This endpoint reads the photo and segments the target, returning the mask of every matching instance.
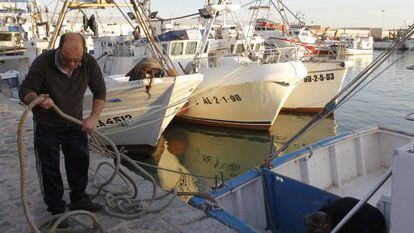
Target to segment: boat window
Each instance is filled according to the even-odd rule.
[[[244,44],[238,44],[236,47],[236,51],[235,52],[236,54],[241,53],[243,53],[245,50],[244,46],[242,45]]]
[[[197,42],[188,42],[186,47],[186,51],[185,53],[186,55],[195,54],[197,49]]]
[[[296,31],[292,33],[296,36],[300,35],[299,34],[299,33],[300,32]]]
[[[0,41],[11,41],[12,39],[12,34],[6,33],[2,34],[4,33],[0,33]]]
[[[171,48],[171,55],[175,56],[180,55],[184,54],[183,53],[183,47],[184,43],[182,42],[173,42]]]
[[[163,53],[165,56],[168,52],[168,45],[166,44],[162,44]]]

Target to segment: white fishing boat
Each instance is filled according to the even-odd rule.
[[[364,36],[366,37],[361,36],[353,37],[346,35],[342,35],[340,39],[340,45],[337,49],[338,54],[349,55],[370,54],[374,53],[373,52],[373,37],[371,36]]]
[[[273,124],[285,101],[307,72],[303,65],[300,61],[292,61],[273,63],[261,63],[260,60],[252,61],[246,54],[254,54],[257,47],[246,32],[253,33],[253,30],[245,30],[239,20],[233,20],[234,29],[239,30],[235,37],[229,38],[230,43],[223,49],[228,51],[235,49],[236,55],[232,54],[221,56],[225,51],[208,49],[208,58],[202,57],[195,61],[201,63],[200,72],[206,76],[205,80],[198,88],[188,102],[190,106],[180,114],[180,118],[193,122],[204,124],[212,124],[221,126],[256,129],[269,129]],[[224,19],[229,18],[228,14],[233,16],[240,6],[226,3],[212,4],[205,6],[212,17],[207,23],[207,28],[212,28],[217,14],[221,11]],[[203,49],[208,40],[210,31],[206,30],[199,48]],[[199,50],[197,54],[202,56],[203,50]],[[231,25],[227,21],[225,25]],[[239,40],[242,44],[236,44]],[[233,47],[231,45],[234,40]]]
[[[187,102],[189,97],[195,89],[203,80],[203,75],[198,73],[178,75],[171,63],[167,63],[168,58],[163,54],[156,51],[152,50],[154,60],[149,62],[158,64],[153,64],[156,68],[143,72],[144,76],[137,77],[138,80],[130,81],[130,77],[124,75],[135,66],[137,62],[130,61],[131,66],[121,72],[109,76],[104,73],[105,81],[107,88],[107,99],[105,107],[102,112],[97,126],[99,131],[108,137],[118,146],[125,146],[129,149],[139,148],[141,146],[149,146],[150,152],[157,143],[161,134],[171,121],[175,115],[183,106]],[[66,0],[63,5],[59,18],[59,24],[56,25],[56,29],[52,36],[50,41],[36,40],[29,42],[27,48],[30,62],[45,49],[45,43],[48,43],[48,49],[54,48],[64,19],[69,9],[73,9],[78,10],[80,6],[84,7],[93,7],[97,4],[100,7],[115,7],[114,3],[108,3],[100,1],[95,3],[91,3],[87,6],[82,3]],[[137,5],[134,13],[142,17],[135,23],[143,27],[148,27],[148,23],[149,19],[143,13],[143,9]],[[92,96],[91,92],[87,92],[84,101],[84,115],[88,116],[91,110],[92,104]],[[148,33],[147,38],[151,37],[153,33]],[[150,72],[159,72],[158,76]],[[147,28],[147,32],[151,30]],[[137,4],[133,2],[130,4]]]
[[[220,49],[215,49],[215,55],[209,44],[218,45],[217,41],[210,41],[210,33],[214,25],[216,16],[220,11],[224,14],[233,14],[241,6],[224,3],[207,5],[206,7],[211,17],[206,23],[206,29],[202,36],[199,30],[192,30],[171,31],[158,36],[159,46],[171,59],[175,64],[179,63],[182,68],[183,72],[191,72],[194,56],[196,56],[197,69],[205,76],[204,80],[196,89],[185,108],[179,115],[181,119],[202,124],[210,124],[229,127],[234,127],[266,130],[270,128],[289,95],[299,83],[307,74],[306,69],[300,61],[293,61],[265,64],[252,60],[245,55],[227,55],[220,54]],[[103,68],[104,72],[109,71],[130,68],[133,62],[152,55],[146,46],[132,45],[131,41],[116,42],[117,50],[116,55],[108,56],[102,59]],[[239,32],[236,37],[244,42],[239,49],[247,52],[251,51],[250,42],[240,22],[236,22],[235,27]],[[95,51],[105,51],[105,47],[115,43],[101,43],[95,47]],[[104,52],[97,52],[97,57]],[[113,50],[114,46],[108,50]],[[125,49],[120,49],[122,45]]]
[[[374,41],[373,45],[373,49],[376,50],[385,50],[389,48],[393,43],[393,41],[391,40],[388,40],[384,41]]]
[[[354,64],[350,61],[325,61],[315,61],[303,62],[308,72],[308,74],[289,96],[282,109],[289,111],[308,112],[320,112],[324,107],[334,96],[338,94],[342,87],[348,68]]]
[[[277,47],[267,48],[263,51],[259,51],[258,57],[262,56],[264,60],[269,63],[276,62],[301,60],[308,72],[308,74],[291,93],[283,106],[283,110],[301,112],[320,112],[324,107],[334,96],[338,94],[342,87],[348,68],[352,66],[354,62],[347,60],[331,60],[323,58],[316,58],[304,56],[300,46],[288,46],[286,47]]]
[[[100,117],[98,125],[98,131],[109,137],[116,145],[129,147],[147,145],[153,147],[156,145],[161,134],[171,121],[175,115],[187,101],[189,97],[197,86],[202,82],[203,78],[202,74],[193,74],[174,77],[154,78],[151,88],[148,93],[146,87],[151,82],[147,79],[143,80],[129,81],[129,77],[117,76],[112,76],[106,77],[107,91],[107,100],[106,105]],[[89,115],[92,104],[92,96],[90,92],[85,98],[84,103],[84,112],[85,116]]]
[[[390,232],[394,233],[407,232],[412,232],[413,206],[411,199],[414,192],[411,180],[406,178],[411,176],[414,164],[413,148],[414,134],[384,128],[376,127],[374,128],[354,131],[331,137],[310,145],[272,161],[272,169],[263,168],[251,170],[227,182],[209,193],[216,200],[216,204],[210,202],[203,198],[195,197],[190,200],[193,205],[200,208],[213,207],[208,213],[220,221],[240,232],[261,232],[265,231],[280,232],[305,232],[303,223],[305,215],[318,210],[324,205],[341,197],[365,198],[373,187],[378,187],[378,180],[384,181],[375,195],[368,202],[377,207],[384,215]],[[392,180],[385,181],[385,177],[390,174],[388,169],[392,167],[393,173]]]

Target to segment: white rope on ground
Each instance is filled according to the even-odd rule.
[[[152,176],[139,166],[127,156],[120,154],[116,146],[109,139],[97,132],[91,136],[106,140],[112,148],[112,157],[115,161],[114,171],[111,175],[109,179],[104,182],[97,187],[97,192],[91,198],[98,196],[100,192],[106,192],[106,202],[108,206],[105,207],[106,212],[110,215],[128,219],[139,217],[149,213],[159,212],[169,206],[175,198],[175,195],[165,204],[160,207],[155,209],[151,209],[154,202],[171,194],[175,194],[175,191],[173,190],[157,197],[156,194],[156,186],[155,181]],[[153,188],[151,197],[147,199],[132,199],[121,193],[113,194],[104,188],[118,175],[124,176],[120,173],[121,157],[142,174],[151,182]],[[19,160],[20,164],[20,187],[21,199],[26,220],[32,232],[40,233],[41,232],[34,222],[33,218],[29,211],[26,190],[26,183],[25,166],[23,142],[23,127],[28,114],[35,106],[44,100],[44,97],[41,95],[29,104],[23,113],[18,126],[18,135],[17,139]],[[53,216],[49,221],[55,221],[51,228],[47,231],[54,232],[62,232],[62,230],[57,228],[62,222],[74,216],[81,215],[89,217],[92,221],[93,225],[92,229],[69,229],[63,230],[69,232],[104,232],[102,228],[97,221],[94,215],[88,211],[78,210],[80,211],[72,211],[62,215]],[[53,109],[62,117],[81,126],[84,122],[65,114],[53,104]],[[102,151],[110,151],[110,150],[102,146]],[[127,180],[132,181],[132,178],[128,177]],[[134,193],[133,197],[137,196]],[[136,184],[134,184],[136,191]]]

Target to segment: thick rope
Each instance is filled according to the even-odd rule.
[[[97,132],[92,135],[92,138],[99,138],[99,142],[103,140],[107,141],[113,150],[111,156],[115,161],[115,166],[110,165],[114,170],[109,179],[99,185],[95,182],[98,191],[90,198],[92,199],[99,195],[100,192],[106,192],[106,202],[108,206],[104,209],[110,215],[128,219],[140,217],[145,214],[158,212],[169,206],[175,198],[175,195],[165,204],[158,208],[154,209],[150,208],[155,200],[158,200],[170,194],[175,194],[174,189],[160,196],[156,197],[156,183],[153,177],[128,157],[120,153],[115,145],[109,139]],[[132,179],[120,171],[121,157],[131,165],[136,170],[143,174],[152,184],[153,190],[152,195],[149,199],[133,200],[124,194],[127,192],[122,192],[114,194],[104,189],[119,173],[124,182],[127,180],[134,185],[134,193],[131,197],[135,199],[137,192],[137,188]],[[92,213],[87,211],[72,211],[62,215],[53,216],[49,221],[55,221],[49,231],[52,232],[103,232],[103,230]],[[28,114],[33,108],[45,99],[43,96],[39,96],[28,105],[19,121],[18,130],[18,150],[20,165],[20,175],[21,199],[26,220],[32,232],[40,233],[41,232],[34,222],[32,215],[30,213],[28,206],[25,181],[26,180],[25,171],[25,166],[23,140],[23,127]],[[86,231],[81,229],[64,229],[66,230],[57,229],[60,223],[76,215],[82,215],[91,218],[93,224],[93,228]],[[51,107],[62,117],[81,126],[83,122],[64,113],[54,105]],[[97,170],[103,165],[99,165]],[[110,150],[105,147],[108,152]],[[96,178],[101,176],[96,175]]]
[[[26,220],[27,221],[32,232],[39,233],[41,232],[34,222],[33,218],[29,211],[27,198],[26,187],[25,180],[26,182],[25,167],[24,153],[23,140],[23,127],[28,114],[35,106],[44,100],[44,97],[39,97],[30,103],[25,110],[22,115],[19,121],[18,128],[18,135],[17,140],[20,169],[20,187],[21,199]],[[55,232],[59,224],[66,219],[72,216],[77,215],[84,215],[90,217],[93,223],[93,229],[97,230],[93,232],[103,232],[102,228],[98,224],[93,214],[87,211],[73,211],[61,216],[57,219],[55,223],[50,230],[51,232]]]

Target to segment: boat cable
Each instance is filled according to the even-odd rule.
[[[388,69],[400,59],[405,54],[401,55],[394,61],[386,67],[374,77],[366,83],[364,83],[388,58],[409,38],[414,34],[414,23],[398,38],[394,42],[390,48],[382,53],[371,63],[362,71],[349,83],[334,97],[327,103],[322,111],[316,114],[314,118],[306,125],[294,135],[283,145],[277,151],[273,153],[267,158],[265,160],[262,166],[271,167],[271,162],[274,158],[278,157],[294,142],[318,124],[335,110],[341,106],[370,83],[378,77]]]
[[[195,177],[200,178],[209,179],[213,180],[217,178],[216,177],[210,176],[202,175],[191,173],[182,172],[166,168],[165,168],[158,166],[143,162],[139,161],[134,161],[137,163],[144,166],[153,168],[166,171],[169,172],[183,175]],[[225,178],[223,179],[225,180],[229,180],[231,179]]]
[[[91,197],[92,199],[98,196],[101,192],[105,192],[105,198],[106,202],[105,211],[109,215],[127,219],[140,217],[145,214],[158,212],[169,206],[176,197],[174,189],[161,195],[157,196],[156,192],[157,188],[154,178],[131,159],[119,152],[114,143],[106,137],[98,132],[94,132],[91,136],[93,138],[99,138],[100,141],[104,140],[111,146],[112,150],[105,148],[100,151],[112,151],[110,158],[114,160],[115,166],[111,165],[114,171],[106,181],[100,183],[94,180],[94,184],[97,190]],[[150,198],[144,199],[134,199],[137,193],[137,188],[135,182],[132,182],[134,189],[134,193],[131,198],[127,196],[125,192],[111,193],[103,187],[109,185],[117,175],[126,177],[124,181],[128,180],[131,182],[133,178],[126,176],[126,173],[120,171],[121,161],[121,156],[123,161],[127,162],[131,166],[133,170],[141,175],[144,181],[150,181],[152,184],[152,194]],[[17,142],[20,168],[20,191],[22,204],[26,219],[32,232],[41,232],[34,222],[33,218],[29,211],[26,190],[26,176],[23,141],[23,126],[28,115],[31,110],[45,99],[45,95],[40,95],[26,107],[19,121]],[[103,232],[103,229],[97,221],[95,216],[89,211],[78,210],[59,215],[54,215],[45,222],[54,222],[49,230],[51,232],[56,232],[59,225],[64,221],[75,216],[81,215],[89,217],[92,221],[93,225],[92,229],[82,230],[76,229],[71,229],[70,232]],[[54,104],[51,108],[58,113],[58,115],[82,127],[83,122],[65,114]],[[170,195],[173,196],[166,203],[160,207],[153,209],[151,207],[155,201]],[[103,178],[103,175],[96,174],[95,179]],[[104,165],[99,165],[97,171]],[[110,164],[105,161],[104,164]]]
[[[134,31],[135,28],[134,25],[132,23],[129,19],[124,13],[117,3],[116,2],[115,0],[110,2],[113,3],[116,7],[118,10],[122,15]]]

